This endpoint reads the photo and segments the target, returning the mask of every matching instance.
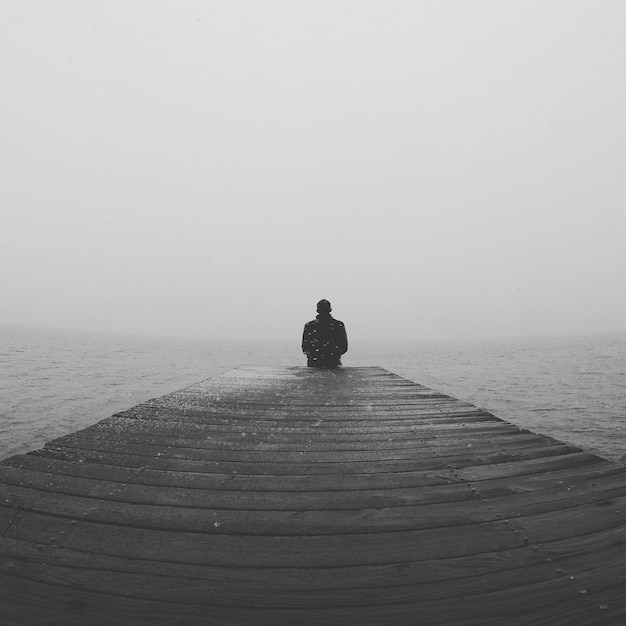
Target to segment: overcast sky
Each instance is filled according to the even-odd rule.
[[[473,337],[626,330],[626,3],[621,0],[402,0],[106,0],[4,0],[0,6],[0,213],[0,322],[73,328],[215,337],[292,338],[315,313],[317,299],[328,298],[353,339]]]

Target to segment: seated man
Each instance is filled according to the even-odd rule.
[[[302,342],[302,349],[307,358],[307,366],[312,367],[335,367],[341,365],[341,355],[347,352],[348,346],[346,331],[343,323],[330,315],[331,309],[330,302],[323,299],[318,302],[316,319],[305,324]]]

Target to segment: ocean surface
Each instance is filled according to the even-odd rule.
[[[305,365],[297,336],[293,342],[232,342],[108,334],[0,325],[0,459],[41,447],[51,439],[85,427],[133,405],[214,376],[242,364]],[[390,343],[363,343],[352,341],[343,366],[380,366],[409,379],[485,409],[514,424],[574,444],[616,462],[626,455],[626,333],[564,337],[502,340]]]

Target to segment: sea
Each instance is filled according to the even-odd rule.
[[[88,426],[136,404],[220,374],[239,365],[305,365],[298,336],[291,342],[217,340],[142,336],[0,325],[0,459],[39,448],[50,440]],[[402,342],[361,342],[352,340],[343,366],[379,366],[430,388],[478,406],[511,423],[575,445],[612,461],[626,461],[626,333],[506,339]]]

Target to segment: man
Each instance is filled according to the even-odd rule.
[[[328,368],[341,366],[341,355],[347,352],[348,346],[346,331],[343,323],[330,315],[331,305],[328,300],[322,299],[317,304],[317,318],[305,324],[302,342],[302,349],[307,358],[307,366],[312,367]]]

